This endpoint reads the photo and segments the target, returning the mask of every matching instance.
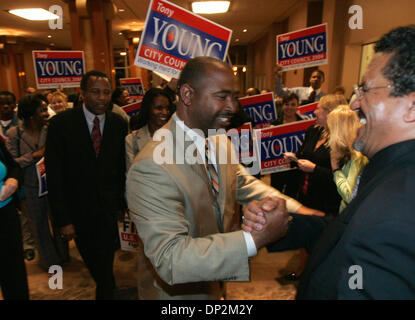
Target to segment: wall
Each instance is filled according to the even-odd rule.
[[[415,23],[415,1],[411,0],[363,0],[323,0],[323,10],[322,23],[328,23],[328,34],[329,64],[320,67],[326,74],[326,80],[322,87],[325,92],[332,92],[336,85],[343,85],[346,90],[346,97],[352,95],[353,87],[358,81],[360,66],[362,44],[370,43],[377,40],[384,34],[396,27]],[[277,34],[307,28],[311,1],[300,2],[284,16],[286,25],[281,21],[277,21],[265,30],[264,34],[248,47],[248,64],[247,87],[253,86],[255,82],[255,77],[264,77],[267,87],[272,90],[274,86],[273,78],[274,74],[270,61],[275,61],[275,38]],[[361,6],[363,10],[363,30],[351,30],[348,25],[351,16],[348,12],[349,7],[356,4]],[[304,69],[284,72],[284,81],[287,87],[299,86],[308,81],[304,75]]]

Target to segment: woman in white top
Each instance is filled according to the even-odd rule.
[[[167,123],[173,112],[173,107],[172,102],[168,94],[163,89],[155,88],[151,88],[144,96],[141,108],[134,125],[130,124],[132,129],[136,129],[126,136],[125,142],[126,156],[126,166],[127,172],[130,167],[136,155],[152,137],[155,131],[156,131]]]

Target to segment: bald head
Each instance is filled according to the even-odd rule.
[[[236,101],[238,94],[238,87],[236,79],[231,68],[225,63],[217,59],[209,57],[199,57],[189,61],[183,69],[179,79],[179,94],[180,98],[177,104],[177,115],[189,128],[202,130],[206,137],[209,129],[215,129],[226,128],[230,123],[232,117],[236,111],[237,105]]]
[[[181,72],[178,82],[178,88],[182,87],[186,83],[193,87],[193,88],[198,89],[202,86],[203,80],[206,78],[208,71],[216,68],[220,70],[228,70],[232,72],[232,70],[229,65],[220,60],[216,58],[204,56],[200,56],[193,59],[189,61]]]

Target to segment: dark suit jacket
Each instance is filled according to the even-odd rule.
[[[116,213],[125,206],[124,196],[125,184],[125,156],[124,139],[127,132],[127,125],[122,118],[111,112],[106,113],[100,152],[96,158],[84,113],[82,108],[76,108],[64,112],[53,117],[50,122],[47,138],[45,156],[48,190],[48,196],[55,222],[58,227],[74,224],[78,237],[97,242],[116,236]]]
[[[305,136],[305,140],[299,149],[296,154],[298,159],[306,159],[316,164],[316,166],[313,172],[308,174],[299,170],[299,197],[297,198],[303,205],[320,210],[330,215],[337,215],[338,213],[341,198],[337,191],[337,187],[333,180],[330,158],[330,150],[324,143],[316,150],[314,150],[316,145],[322,134],[322,127],[315,125],[308,127]],[[301,191],[306,175],[309,175],[308,186],[308,191],[306,195],[303,195]]]
[[[360,182],[358,194],[340,216],[329,221],[316,217],[296,216],[286,238],[270,247],[269,250],[276,251],[309,245],[313,250],[298,288],[297,299],[415,299],[415,199],[414,195],[415,185],[415,139],[393,145],[377,153],[365,169]],[[352,266],[360,266],[362,273],[362,289],[350,289],[349,283],[353,284],[357,273]]]

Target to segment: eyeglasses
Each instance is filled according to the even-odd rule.
[[[367,93],[371,90],[376,89],[387,88],[391,88],[394,86],[392,85],[383,86],[373,87],[367,87],[364,85],[355,85],[354,90],[354,92],[359,99],[361,98]]]

